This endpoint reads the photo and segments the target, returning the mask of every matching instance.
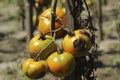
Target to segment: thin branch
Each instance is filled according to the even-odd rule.
[[[44,53],[50,45],[53,44],[54,41],[52,39],[51,42],[48,43],[36,56],[35,59],[36,61],[40,59],[43,59],[41,56],[41,55],[46,55],[47,53]],[[47,56],[44,56],[47,57]],[[44,53],[44,54],[43,53]]]
[[[90,13],[89,9],[87,5],[86,0],[83,0],[85,4],[87,10],[88,16],[90,23],[91,26],[93,26]]]
[[[54,30],[55,30],[55,22],[56,14],[56,10],[57,0],[52,0],[51,9],[51,31]],[[51,35],[53,36],[53,32]]]

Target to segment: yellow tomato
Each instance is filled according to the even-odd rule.
[[[45,53],[41,54],[42,57],[41,57],[42,59],[46,59],[49,56],[49,54],[51,54],[52,52],[56,51],[57,48],[56,47],[55,43],[52,41],[52,37],[50,35],[46,35],[44,38],[44,39],[42,39],[40,34],[38,34],[31,39],[29,43],[29,50],[31,55],[35,57],[39,52],[46,48],[47,50],[45,50]],[[46,48],[48,46],[48,48]],[[50,43],[51,43],[51,44]],[[50,44],[50,45],[49,45]]]
[[[66,52],[60,53],[55,52],[53,53],[48,57],[47,61],[50,72],[54,75],[58,77],[63,77],[69,75],[71,72],[72,74],[73,69],[74,71],[75,65],[75,60],[73,56],[74,55],[69,54],[71,53]]]
[[[74,35],[70,36],[72,35],[66,35],[63,40],[62,45],[64,51],[69,52],[75,56],[75,57],[79,57],[83,56],[91,49],[92,43],[90,36],[88,32],[82,29],[74,31]]]
[[[37,61],[33,60],[35,59],[29,58],[27,59],[25,59],[22,64],[22,70],[24,74],[25,75],[29,78],[33,79],[37,79],[43,77],[46,73],[48,69],[48,66],[45,60]]]
[[[39,18],[38,31],[42,34],[48,32],[50,32],[51,28],[51,18],[50,20],[51,12],[51,8],[47,9],[39,16]],[[65,26],[66,26],[66,19],[64,11],[60,8],[56,8],[56,19],[59,19],[60,23],[56,20],[55,23],[55,29],[57,29],[61,27],[61,24]],[[57,38],[61,38],[61,37],[65,36],[65,32],[62,30],[61,30],[57,32],[56,36]]]

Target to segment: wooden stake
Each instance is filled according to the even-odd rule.
[[[25,2],[25,11],[26,9],[25,14],[25,27],[27,34],[26,36],[27,40],[27,45],[28,43],[33,36],[33,23],[32,19],[33,13],[33,7],[32,3],[33,5],[33,0],[24,0]]]
[[[101,0],[97,0],[98,8],[98,26],[99,36],[99,40],[102,41],[103,39],[103,35],[102,22],[102,5]]]

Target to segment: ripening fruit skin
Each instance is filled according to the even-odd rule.
[[[34,79],[42,78],[47,72],[48,70],[48,66],[45,60],[35,61],[34,59],[30,58],[26,59],[25,59],[22,64],[22,71],[24,74],[25,75],[29,78]]]
[[[86,30],[82,29],[78,30],[76,30],[74,31],[74,35],[72,36],[67,34],[64,38],[62,42],[62,44],[63,50],[70,53],[76,57],[81,57],[85,55],[86,55],[87,52],[91,49],[92,45],[92,39],[91,41],[90,35]]]
[[[38,18],[39,19],[38,26],[38,31],[42,34],[50,31],[51,29],[51,22],[50,18],[51,14],[51,8],[49,8],[45,10]],[[60,25],[60,23],[56,20],[55,23],[55,29],[57,29],[61,27],[61,25],[61,24],[64,25],[65,28],[66,24],[66,20],[65,13],[61,8],[56,8],[56,19],[57,19],[59,19],[61,23]],[[60,30],[56,32],[56,38],[60,38],[65,36],[65,31],[64,30]]]
[[[63,9],[56,7],[56,18],[59,19],[59,18],[65,20],[66,18],[65,19],[66,16],[64,11],[61,10]],[[50,19],[51,13],[51,8],[47,8],[49,9],[44,10],[40,16],[39,15],[39,19],[41,17],[45,17],[49,19]]]
[[[74,56],[67,52],[60,53],[56,52],[53,53],[48,57],[47,61],[50,72],[57,77],[64,77],[70,74],[71,72],[72,74],[73,69],[74,71],[75,65],[75,61]]]
[[[52,37],[50,35],[46,35],[45,38],[46,39],[42,39],[40,34],[35,35],[30,41],[29,44],[29,48],[30,54],[34,57],[42,50],[50,43],[52,42]],[[40,55],[42,56],[41,59],[46,59],[49,55],[50,54],[55,51],[56,51],[57,47],[56,49],[56,44],[54,42],[46,48],[48,50],[44,50],[44,53]]]

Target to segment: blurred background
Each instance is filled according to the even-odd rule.
[[[36,29],[36,22],[30,23],[29,19],[33,19],[33,21],[36,20],[36,11],[35,13],[36,7],[34,7],[32,8],[33,12],[33,16],[32,16],[28,18],[27,14],[30,15],[32,15],[28,13],[32,10],[29,10],[29,7],[25,7],[30,3],[26,1],[28,0],[0,0],[0,80],[29,80],[28,78],[24,76],[21,70],[21,62],[25,55],[24,53],[27,51],[28,46],[28,42],[33,34],[34,34],[38,33]],[[96,42],[98,45],[99,46],[97,52],[99,55],[98,59],[95,60],[95,65],[97,68],[96,72],[95,70],[95,76],[96,74],[97,78],[96,80],[120,80],[119,73],[120,75],[120,0],[86,0],[91,13],[91,15],[93,19],[92,21],[94,26],[99,30],[96,31],[97,39],[96,37]],[[56,80],[56,79],[53,75],[49,74],[46,75],[46,76],[38,80]],[[42,6],[41,11],[50,6],[51,2],[50,4],[49,0],[45,0],[45,4],[41,3],[42,4],[38,6]],[[64,0],[62,6],[64,6]],[[30,31],[34,29],[34,32],[32,31],[33,32]]]

